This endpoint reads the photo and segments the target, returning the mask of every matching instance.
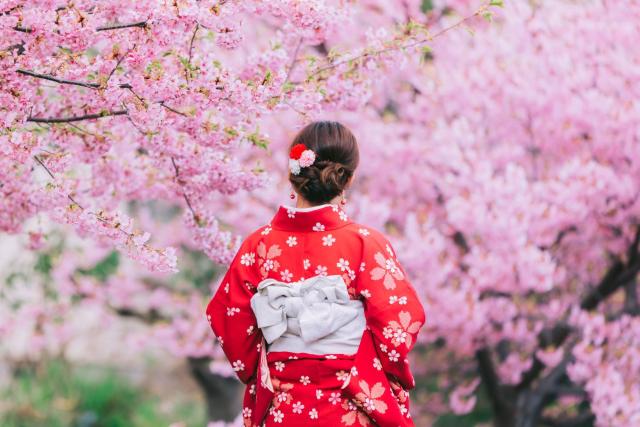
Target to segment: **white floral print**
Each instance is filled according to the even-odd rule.
[[[345,270],[349,269],[349,261],[344,259],[345,258],[340,258],[337,264],[337,267],[340,268],[341,271],[345,271]]]
[[[281,271],[281,277],[284,282],[290,282],[292,279],[293,275],[288,269],[284,269],[286,270]]]
[[[304,404],[303,406],[302,402],[298,401],[293,405],[292,410],[294,413],[301,414],[303,409],[304,409]]]
[[[336,240],[332,235],[333,234],[329,234],[327,235],[322,237],[323,246],[332,246],[333,244]]]
[[[286,241],[286,244],[290,247],[292,247],[296,245],[297,243],[297,237],[293,236],[289,236]]]
[[[373,367],[378,370],[382,370],[382,366],[381,362],[379,358],[375,357],[373,361]]]
[[[381,252],[377,252],[374,256],[377,266],[370,270],[371,280],[378,280],[383,279],[383,284],[386,289],[396,289],[396,284],[395,280],[404,280],[404,275],[401,270],[391,258],[385,258]]]
[[[255,262],[255,253],[251,252],[247,253],[242,254],[240,264],[241,262],[241,265],[249,266],[254,264]]]
[[[316,268],[314,273],[317,275],[323,276],[327,276],[327,268],[326,266],[318,265]]]
[[[325,230],[325,226],[321,223],[320,222],[316,222],[316,224],[312,227],[313,231],[323,231]]]
[[[274,410],[273,413],[274,421],[277,423],[282,423],[284,416],[284,414],[279,410]]]

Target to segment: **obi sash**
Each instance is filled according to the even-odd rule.
[[[267,344],[268,351],[304,352],[314,354],[355,354],[358,349],[366,323],[362,301],[350,299],[345,282],[340,274],[339,275],[315,276],[301,281],[288,283],[269,278],[262,280],[257,286],[257,292],[251,297],[251,306]]]

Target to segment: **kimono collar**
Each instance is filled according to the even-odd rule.
[[[306,208],[298,208],[281,204],[271,221],[271,228],[290,231],[324,231],[339,228],[352,222],[344,211],[339,205],[327,203]]]

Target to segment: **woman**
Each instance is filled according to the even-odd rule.
[[[425,320],[424,310],[391,245],[382,233],[352,221],[343,210],[345,189],[351,184],[359,159],[357,140],[347,128],[336,122],[313,122],[300,131],[290,146],[289,180],[298,196],[295,208],[280,205],[270,222],[249,235],[242,244],[207,308],[209,322],[239,379],[246,384],[242,413],[245,426],[258,427],[287,426],[378,426],[382,427],[413,426],[409,412],[408,390],[415,387],[407,357]]]

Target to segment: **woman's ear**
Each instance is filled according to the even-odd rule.
[[[356,172],[355,170],[352,175],[349,179],[346,185],[347,188],[351,186],[355,178]]]

